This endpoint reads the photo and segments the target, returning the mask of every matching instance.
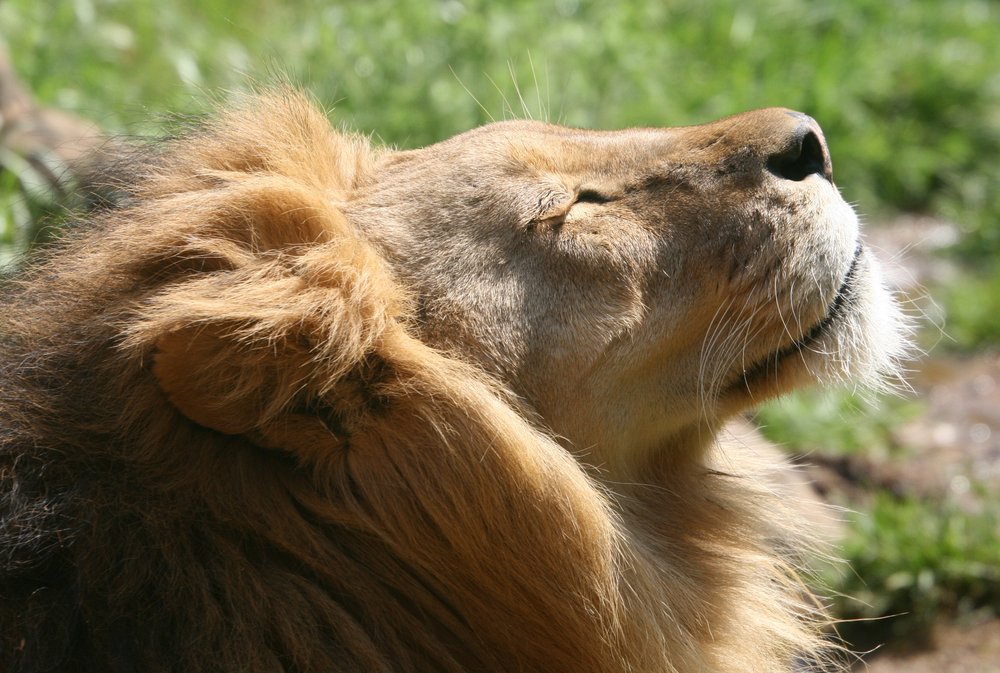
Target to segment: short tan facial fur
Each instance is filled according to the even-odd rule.
[[[374,166],[371,178],[345,206],[345,213],[384,251],[403,283],[416,289],[421,302],[421,333],[428,342],[473,358],[527,399],[554,431],[604,466],[625,470],[637,451],[688,451],[684,437],[699,425],[714,429],[725,416],[815,378],[846,376],[875,377],[890,370],[900,347],[896,314],[871,258],[859,240],[858,219],[833,186],[831,160],[820,127],[809,117],[782,108],[747,113],[698,127],[604,132],[572,130],[535,122],[505,122],[474,130],[423,150],[387,154]]]

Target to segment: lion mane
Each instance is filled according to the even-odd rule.
[[[621,491],[563,446],[521,398],[474,361],[420,339],[421,299],[390,266],[383,251],[344,215],[353,193],[366,185],[382,152],[365,139],[334,131],[323,114],[300,94],[282,91],[263,94],[178,136],[136,152],[107,181],[116,198],[84,216],[4,286],[0,342],[0,669],[14,673],[53,671],[317,672],[322,671],[788,671],[829,649],[795,569],[798,559],[787,522],[794,519],[761,476],[700,460],[687,467],[652,460],[643,482]]]

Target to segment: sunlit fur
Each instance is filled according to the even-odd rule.
[[[821,175],[787,199],[780,184],[733,167],[736,182],[698,182],[735,156],[731,147],[763,148],[786,118],[778,110],[689,130],[593,135],[527,122],[491,126],[417,152],[396,153],[334,130],[299,94],[280,91],[255,98],[120,167],[116,203],[90,215],[6,287],[0,329],[0,666],[3,671],[580,671],[768,672],[827,658],[818,617],[796,574],[795,515],[739,446],[719,454],[712,439],[727,414],[812,377],[890,371],[899,345],[893,307],[866,256],[849,313],[799,352],[768,365],[767,356],[795,342],[826,313],[855,247],[856,219]],[[615,201],[579,196],[592,183]],[[747,379],[748,360],[765,363],[756,380]],[[628,191],[652,175],[649,192]]]

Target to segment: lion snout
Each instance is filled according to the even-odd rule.
[[[832,160],[822,129],[814,119],[803,113],[783,108],[767,108],[735,115],[701,126],[682,129],[686,136],[678,147],[678,154],[688,154],[699,149],[706,153],[701,159],[715,172],[756,180],[771,176],[787,181],[800,182],[813,175],[817,175],[832,183]]]
[[[819,174],[832,183],[832,160],[822,130],[815,120],[801,113],[786,111],[785,119],[779,117],[775,136],[780,148],[769,155],[765,164],[769,171],[778,177],[798,182],[813,174]]]

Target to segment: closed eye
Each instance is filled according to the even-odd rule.
[[[589,203],[605,203],[615,200],[614,196],[591,189],[582,189],[577,193],[576,202]]]

